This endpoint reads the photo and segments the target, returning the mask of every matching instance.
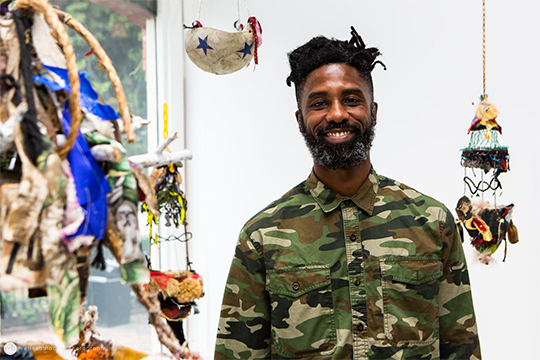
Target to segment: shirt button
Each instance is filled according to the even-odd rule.
[[[356,239],[356,237],[353,233],[350,237],[350,240],[354,242]]]
[[[295,282],[292,286],[293,290],[297,291],[301,288],[300,287],[299,283]]]
[[[359,330],[360,332],[363,331],[364,327],[365,326],[361,323],[357,325],[358,332]]]
[[[361,284],[361,280],[357,278],[356,280],[355,278],[354,284],[355,286],[359,286]]]
[[[345,205],[349,206],[351,204],[351,200],[345,200],[344,203]]]

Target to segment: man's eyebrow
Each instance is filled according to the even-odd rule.
[[[343,91],[344,94],[360,94],[364,95],[364,91],[360,88],[351,88]]]
[[[308,95],[308,100],[314,98],[314,97],[323,96],[327,95],[329,93],[326,91],[320,91],[316,92],[313,92]]]
[[[359,94],[364,95],[364,91],[360,88],[358,87],[353,88],[346,89],[342,92],[346,95],[353,94]],[[325,96],[329,93],[326,91],[316,91],[318,92],[313,92],[309,94],[307,98],[308,100],[319,96]]]

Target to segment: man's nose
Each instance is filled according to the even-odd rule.
[[[329,108],[327,116],[327,121],[330,122],[340,123],[347,120],[349,116],[348,112],[346,110],[343,105],[340,101],[336,100],[336,101],[332,102]]]

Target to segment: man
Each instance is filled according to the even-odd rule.
[[[225,291],[216,345],[215,359],[233,358],[404,359],[481,359],[480,350],[465,258],[452,215],[444,205],[396,181],[377,174],[371,165],[369,154],[377,118],[377,105],[373,100],[372,70],[380,53],[376,48],[367,48],[353,29],[351,42],[317,37],[289,54],[291,69],[287,84],[295,83],[298,108],[296,119],[314,160],[313,171],[309,177],[249,220],[240,234]]]

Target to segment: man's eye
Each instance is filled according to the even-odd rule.
[[[315,107],[322,107],[326,105],[327,104],[323,101],[319,101],[315,102],[310,106]]]
[[[347,104],[356,104],[360,103],[360,100],[356,98],[346,98],[344,102]]]

